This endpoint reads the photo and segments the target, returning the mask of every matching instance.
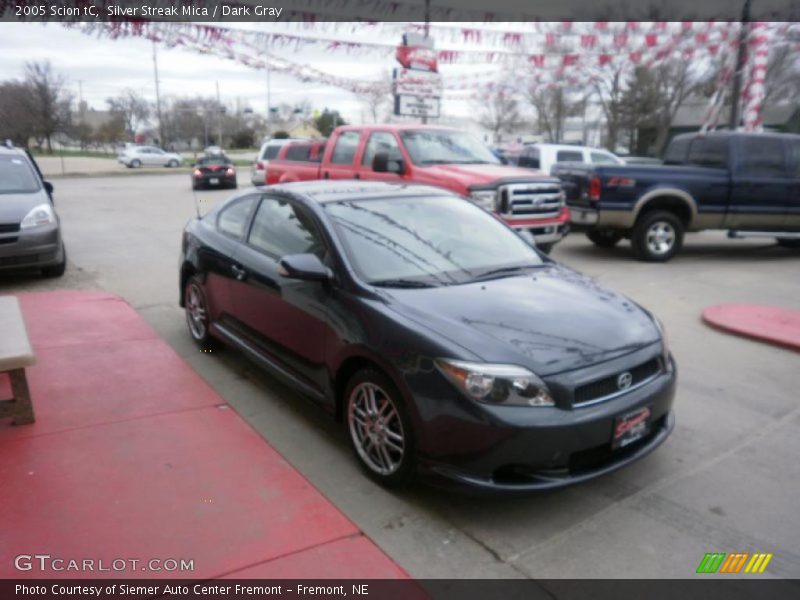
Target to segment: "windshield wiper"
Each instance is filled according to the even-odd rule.
[[[370,282],[371,285],[379,287],[406,288],[429,288],[438,287],[437,285],[432,283],[414,280],[397,278],[399,279],[389,279],[373,281]]]
[[[546,262],[541,264],[531,265],[523,265],[509,266],[492,269],[479,274],[474,278],[469,281],[471,282],[476,282],[500,277],[504,275],[508,275],[529,269],[540,268],[547,266]]]

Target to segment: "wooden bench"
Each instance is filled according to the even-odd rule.
[[[0,419],[14,417],[14,425],[30,424],[34,422],[35,418],[26,377],[25,368],[35,364],[35,357],[27,333],[19,303],[16,297],[8,296],[0,296],[0,373],[9,372],[12,394],[12,399],[0,401]]]

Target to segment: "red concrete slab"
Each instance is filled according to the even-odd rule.
[[[109,342],[42,348],[34,344],[38,364],[27,370],[30,389],[34,402],[37,420],[33,425],[24,427],[4,427],[0,423],[0,443],[5,439],[30,436],[151,415],[215,405],[224,402],[208,384],[161,339],[151,339]],[[10,397],[10,390],[3,391],[4,386],[0,383],[0,397]],[[134,312],[126,304],[126,311]]]
[[[706,308],[702,314],[702,318],[707,324],[720,330],[795,350],[800,352],[800,310],[789,309],[775,306],[744,304],[722,304]]]
[[[406,575],[235,413],[225,402],[148,327],[128,304],[112,295],[93,293],[61,292],[24,295],[20,298],[39,363],[28,371],[38,423],[14,428],[7,419],[0,422],[0,578],[178,577],[204,580],[273,562],[273,572],[311,579],[352,572],[360,577],[402,577]],[[64,561],[43,570],[16,571],[13,560],[18,554],[45,554]],[[192,561],[193,570],[152,572],[142,569],[149,559]],[[80,566],[91,560],[92,570],[53,570],[53,566],[69,567],[71,561]]]
[[[81,577],[98,576],[153,577],[154,573],[127,568],[124,573],[19,572],[14,569],[14,557],[21,553],[46,553],[53,557],[102,560],[108,566],[117,558],[194,560],[194,571],[168,574],[202,580],[358,533],[355,527],[231,410],[210,407],[0,443],[0,479],[3,490],[0,515],[0,578],[56,576]],[[307,577],[314,573],[313,565],[308,565]]]
[[[372,541],[361,535],[333,541],[307,550],[255,565],[228,574],[222,579],[305,579],[310,570],[314,572],[316,579],[391,579],[408,577],[407,573],[384,554],[378,550]]]
[[[149,339],[158,337],[152,328],[120,297],[102,292],[85,292],[70,290],[52,292],[40,292],[19,295],[29,337],[35,349],[128,340]]]

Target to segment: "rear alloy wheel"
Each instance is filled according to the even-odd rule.
[[[593,229],[586,232],[586,237],[596,245],[596,246],[604,248],[611,248],[617,245],[623,236],[621,233],[611,230],[605,229]]]
[[[681,249],[684,233],[684,226],[681,220],[672,212],[664,211],[654,211],[642,215],[635,224],[631,240],[634,251],[637,257],[642,260],[654,262],[663,262],[672,258]]]
[[[142,165],[141,161],[137,159],[135,159],[131,161],[130,166],[132,168],[140,168]]]
[[[194,276],[189,279],[186,285],[184,292],[184,301],[187,324],[191,335],[195,342],[203,349],[210,349],[216,346],[216,340],[209,335],[209,314],[206,297],[201,281],[198,277]]]
[[[414,477],[414,445],[411,425],[399,394],[386,376],[372,369],[366,369],[357,373],[349,382],[346,393],[346,422],[352,447],[363,469],[373,480],[390,487],[400,487],[409,483]]]

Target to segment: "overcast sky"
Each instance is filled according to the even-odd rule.
[[[126,88],[135,89],[151,100],[155,100],[155,92],[151,42],[142,39],[130,38],[114,40],[93,37],[57,24],[23,23],[0,23],[0,38],[3,46],[0,79],[22,78],[25,62],[49,60],[56,71],[66,78],[69,89],[77,99],[80,85],[83,98],[93,108],[106,109],[105,99]],[[193,95],[214,96],[219,82],[222,101],[232,106],[238,101],[260,113],[266,110],[267,83],[264,71],[253,70],[234,62],[189,51],[158,46],[158,66],[162,97],[174,95]],[[315,109],[327,108],[339,110],[351,121],[360,121],[365,107],[352,93],[338,88],[299,82],[290,76],[273,72],[270,77],[271,99],[273,105],[285,102],[293,104],[307,98]],[[299,53],[276,51],[277,55],[311,66],[330,74],[373,81],[396,65],[393,58],[352,57],[345,54],[332,55],[314,51]],[[471,102],[451,98],[443,106],[443,111],[454,116],[468,116]],[[255,24],[241,24],[254,29]]]

